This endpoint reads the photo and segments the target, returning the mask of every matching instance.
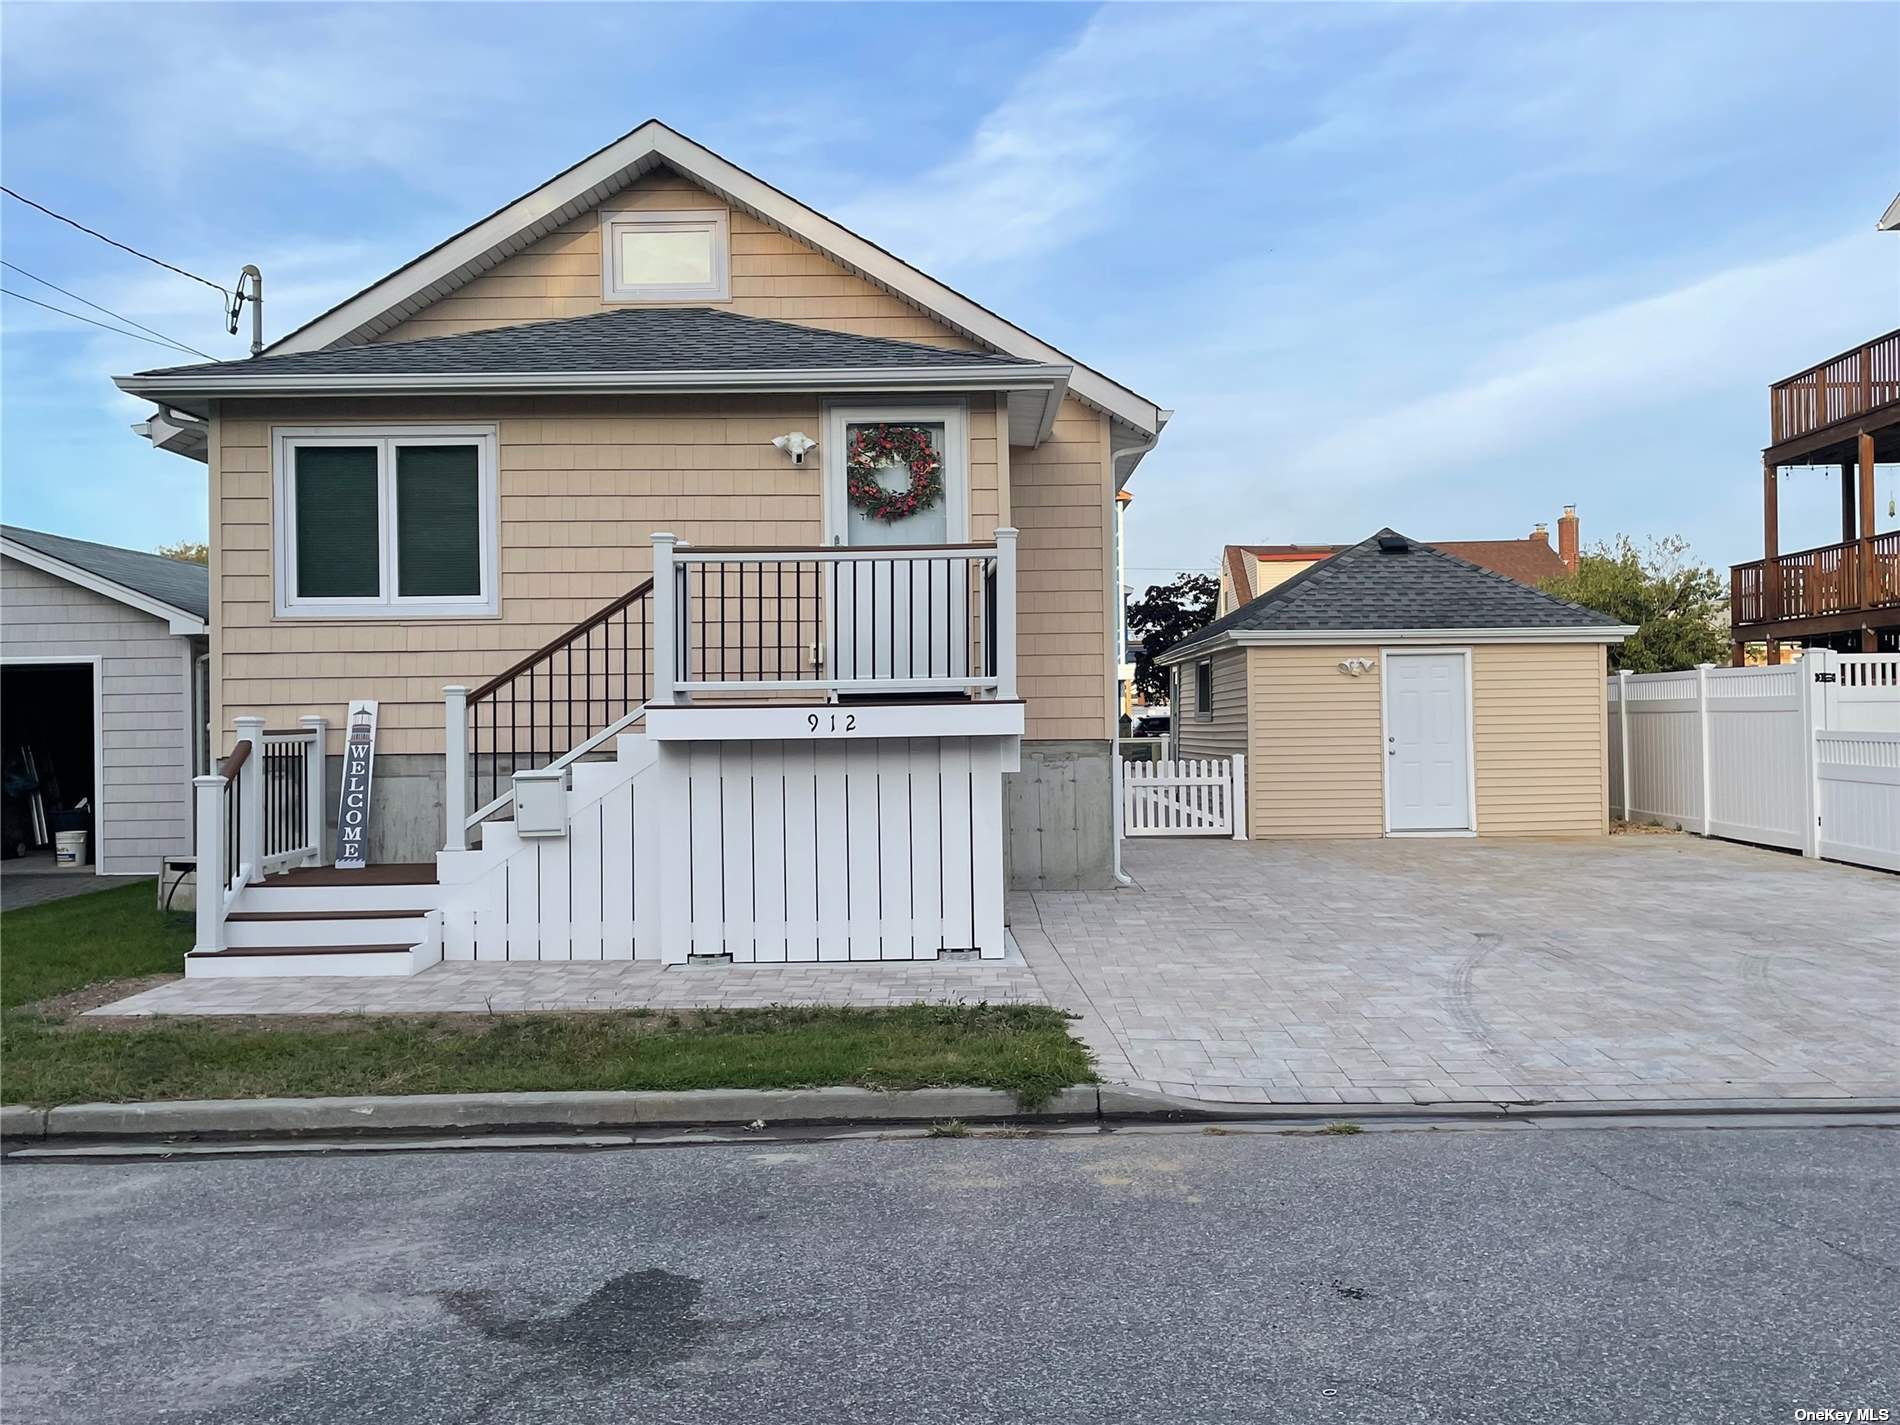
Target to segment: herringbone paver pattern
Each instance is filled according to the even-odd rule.
[[[1082,1012],[1079,1028],[1111,1078],[1214,1101],[1327,1103],[1845,1097],[1900,1094],[1900,878],[1687,836],[1623,836],[1586,843],[1407,840],[1308,843],[1152,841],[1126,844],[1126,863],[1139,888],[1104,894],[1042,893],[1014,901],[1013,930],[1053,1001]]]

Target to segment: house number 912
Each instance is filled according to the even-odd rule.
[[[845,713],[843,728],[839,727],[839,715],[835,713],[828,714],[828,724],[818,713],[807,714],[808,728],[815,733],[820,731],[822,725],[826,731],[835,732],[841,731],[852,732],[856,730],[856,718],[854,713]]]

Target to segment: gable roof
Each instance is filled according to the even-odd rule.
[[[1545,538],[1530,536],[1520,539],[1461,541],[1431,541],[1431,547],[1526,584],[1534,585],[1568,572],[1560,556]]]
[[[826,330],[704,307],[656,307],[626,309],[405,341],[333,348],[165,368],[139,373],[145,377],[189,375],[212,381],[272,375],[460,374],[509,373],[790,371],[817,368],[893,371],[955,367],[1043,370],[1022,358]]]
[[[84,541],[9,525],[0,526],[0,550],[13,557],[172,622],[172,632],[202,632],[209,613],[209,580],[206,566],[149,553]],[[195,628],[180,626],[193,621],[201,627]]]
[[[1526,584],[1535,585],[1568,572],[1560,557],[1545,538],[1535,535],[1517,539],[1444,541],[1429,541],[1431,547]],[[1328,558],[1351,546],[1328,544],[1241,545],[1225,545],[1222,556],[1231,583],[1242,599],[1253,597],[1252,559],[1267,562],[1295,562]]]
[[[659,167],[671,168],[732,205],[806,243],[850,271],[989,348],[1037,363],[1073,365],[1072,393],[1144,436],[1158,435],[1171,413],[1032,335],[655,119],[650,120],[448,239],[266,348],[271,355],[364,344],[397,327],[402,321]]]
[[[1161,656],[1164,663],[1228,634],[1244,642],[1246,635],[1324,635],[1414,632],[1454,632],[1460,635],[1529,631],[1614,642],[1633,631],[1610,616],[1566,602],[1432,546],[1419,544],[1388,528],[1307,569],[1177,643]]]
[[[1036,444],[1052,427],[1071,372],[1017,357],[830,331],[704,307],[626,309],[401,342],[375,343],[158,369],[116,379],[121,389],[187,409],[216,397],[306,391],[313,394],[461,391],[510,392],[774,390],[885,391],[915,386],[1008,392],[1012,443]]]

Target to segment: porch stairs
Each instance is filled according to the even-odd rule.
[[[274,875],[242,889],[225,919],[225,947],[216,951],[194,950],[186,956],[186,977],[411,975],[442,959],[442,916],[437,904],[440,895],[435,866],[394,864],[349,871],[326,867],[305,867]]]

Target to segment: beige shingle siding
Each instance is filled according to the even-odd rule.
[[[1487,836],[1594,836],[1607,832],[1607,769],[1604,646],[1599,644],[1478,645],[1473,652],[1473,722],[1479,834]]]
[[[694,304],[847,332],[967,348],[976,344],[802,243],[739,210],[730,210],[731,299]],[[406,340],[552,318],[586,315],[635,303],[603,304],[600,208],[581,215],[387,332],[382,340]],[[644,176],[603,204],[605,211],[676,210],[725,210],[725,202],[667,169]]]
[[[300,713],[323,713],[337,729],[349,698],[380,699],[379,747],[391,753],[437,752],[441,747],[441,687],[454,682],[474,686],[554,638],[627,590],[651,572],[650,533],[665,528],[702,545],[817,545],[822,537],[821,478],[812,467],[794,468],[769,442],[785,429],[822,429],[817,396],[632,398],[462,398],[347,405],[356,420],[375,424],[483,421],[498,425],[502,615],[499,619],[323,620],[273,618],[270,430],[275,425],[347,424],[333,404],[229,402],[213,424],[214,596],[221,677],[216,715],[222,747],[237,716],[255,711],[272,727],[293,726]],[[999,496],[997,413],[984,397],[969,412],[973,537],[987,539],[995,527]],[[1097,682],[1064,669],[1034,673],[1039,664],[1027,653],[1022,660],[1032,721],[1048,703],[1087,705]],[[1034,578],[1037,555],[1024,550],[1025,585]]]
[[[1214,654],[1211,660],[1212,698],[1212,719],[1203,720],[1196,698],[1196,659],[1180,666],[1180,709],[1175,712],[1176,746],[1181,757],[1229,757],[1247,752],[1250,699],[1248,654],[1244,649],[1232,649]]]
[[[1249,834],[1261,837],[1379,837],[1384,829],[1380,683],[1377,675],[1348,676],[1337,665],[1350,657],[1377,658],[1378,648],[1349,646],[1249,649],[1252,711],[1248,752]]]
[[[0,583],[6,616],[0,623],[0,651],[8,658],[101,658],[101,767],[95,770],[95,783],[104,807],[104,835],[92,853],[112,872],[152,872],[164,856],[188,854],[191,848],[188,638],[171,634],[164,621],[12,559],[0,559]]]
[[[1110,582],[1112,495],[1110,488],[1107,418],[1069,397],[1061,405],[1052,435],[1039,446],[1009,451],[1010,495],[1019,539],[1018,650],[1019,689],[1026,702],[1026,736],[1032,739],[1104,739],[1113,735],[1108,597]]]
[[[396,753],[440,750],[440,686],[454,681],[474,685],[614,599],[649,570],[651,530],[668,528],[697,543],[811,545],[822,540],[821,475],[809,465],[795,470],[768,442],[791,428],[821,433],[821,400],[817,397],[505,399],[293,404],[228,403],[213,437],[213,597],[225,653],[217,726],[250,709],[273,721],[312,710],[336,717],[348,697],[383,698],[381,746]],[[502,616],[499,621],[329,622],[272,619],[269,426],[331,423],[476,421],[500,425]],[[1112,736],[1108,620],[1111,501],[1107,417],[1070,399],[1040,448],[1011,450],[990,397],[970,403],[971,539],[986,540],[1006,515],[1019,529],[1019,685],[1031,738],[1100,739]],[[733,299],[708,306],[840,331],[971,348],[974,343],[795,240],[737,210],[731,212]],[[600,212],[587,213],[412,317],[383,339],[400,340],[601,311]],[[725,207],[686,179],[662,170],[607,200],[609,210]]]

